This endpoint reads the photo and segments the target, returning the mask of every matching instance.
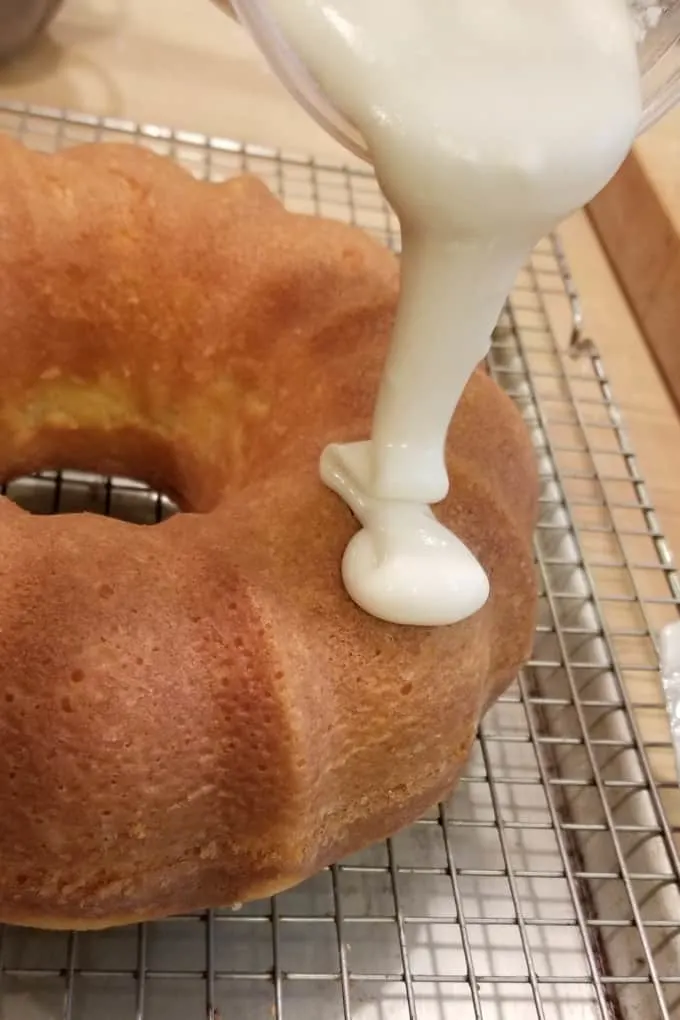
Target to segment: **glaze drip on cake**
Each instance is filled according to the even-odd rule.
[[[513,281],[535,243],[562,218],[591,199],[614,175],[634,140],[642,109],[634,28],[628,0],[486,0],[399,0],[271,0],[270,7],[284,36],[334,106],[363,134],[383,191],[401,219],[403,246],[399,310],[376,404],[371,439],[365,444],[331,447],[322,455],[321,476],[356,512],[364,530],[350,543],[343,562],[343,577],[350,596],[369,613],[392,622],[431,625],[456,623],[481,609],[488,596],[488,583],[474,557],[454,536],[446,539],[429,508],[447,495],[449,483],[443,452],[451,418],[471,373],[487,352],[491,333]]]

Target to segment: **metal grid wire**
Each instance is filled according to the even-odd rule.
[[[542,586],[540,618],[531,662],[483,722],[464,778],[455,797],[385,844],[372,847],[274,900],[97,934],[48,934],[4,927],[0,934],[0,1017],[4,1020],[450,1020],[589,1020],[680,1017],[680,866],[676,844],[680,801],[658,673],[655,634],[661,625],[677,618],[680,590],[664,540],[616,410],[603,364],[582,332],[579,305],[559,243],[554,237],[540,244],[517,283],[494,337],[489,363],[492,374],[518,403],[533,437],[543,482],[535,555]],[[15,106],[0,106],[0,128],[45,151],[86,141],[128,140],[173,157],[195,175],[218,180],[247,169],[258,174],[294,209],[351,220],[396,248],[398,231],[372,176],[266,150],[190,134]],[[49,472],[8,486],[10,496],[37,512],[92,510],[152,523],[173,510],[162,496],[125,480]]]

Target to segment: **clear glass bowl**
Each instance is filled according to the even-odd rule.
[[[214,0],[218,6],[237,18],[248,30],[274,72],[291,94],[325,130],[347,148],[366,160],[367,153],[361,134],[329,102],[313,78],[288,46],[269,13],[267,0]],[[657,14],[656,24],[650,28],[639,47],[644,103],[644,112],[640,127],[640,134],[644,132],[680,101],[680,0],[659,0],[651,14]]]
[[[661,11],[657,25],[650,30],[640,46],[640,60],[642,75],[644,110],[643,118],[640,127],[641,134],[660,120],[662,116],[680,102],[680,0],[667,0],[666,4],[659,0],[658,7]]]

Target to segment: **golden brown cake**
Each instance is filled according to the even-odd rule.
[[[318,456],[328,441],[365,438],[397,298],[399,269],[393,256],[362,232],[339,223],[287,213],[258,180],[244,177],[221,185],[197,182],[171,162],[127,145],[92,145],[48,157],[4,138],[0,142],[0,479],[44,468],[76,468],[141,478],[175,497],[184,513],[152,528],[89,515],[35,517],[0,498],[0,920],[49,927],[95,927],[237,902],[275,892],[412,821],[455,787],[482,714],[530,653],[536,597],[531,541],[537,505],[537,479],[530,440],[514,406],[480,370],[472,377],[455,417],[447,449],[452,491],[438,513],[473,550],[491,576],[491,599],[476,616],[455,626],[429,629],[387,625],[363,613],[347,597],[340,578],[341,554],[357,525],[343,503],[319,481]]]

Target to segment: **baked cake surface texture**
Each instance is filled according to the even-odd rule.
[[[274,893],[411,822],[455,787],[482,715],[530,654],[536,602],[532,538],[537,506],[536,463],[524,424],[511,402],[482,371],[474,373],[456,413],[447,448],[451,492],[437,513],[480,559],[491,580],[491,598],[476,616],[448,628],[397,627],[365,615],[346,595],[340,576],[341,555],[358,524],[319,478],[319,455],[328,442],[366,438],[398,294],[398,263],[380,244],[348,225],[287,213],[261,182],[245,176],[223,184],[200,183],[169,161],[128,145],[97,144],[44,156],[0,139],[0,479],[56,466],[140,478],[173,496],[185,512],[152,528],[92,515],[33,516],[0,498],[0,920],[49,927],[96,927],[242,901]]]

